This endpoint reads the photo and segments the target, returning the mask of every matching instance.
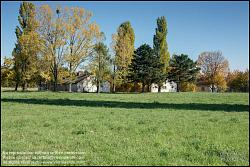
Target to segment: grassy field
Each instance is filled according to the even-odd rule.
[[[164,93],[126,94],[90,94],[84,93],[21,92],[1,91],[1,139],[2,144],[1,151],[80,151],[84,152],[84,165],[249,165],[249,93]]]

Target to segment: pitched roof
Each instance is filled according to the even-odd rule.
[[[84,73],[86,74],[79,75],[81,76],[75,76],[77,77],[73,80],[70,80],[70,78],[67,78],[63,79],[62,84],[65,84],[74,83],[72,84],[77,83],[85,79],[91,75]]]

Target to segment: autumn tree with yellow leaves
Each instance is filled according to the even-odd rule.
[[[6,87],[11,87],[15,84],[13,82],[14,80],[14,76],[15,78],[13,68],[14,62],[12,58],[10,58],[4,57],[3,65],[1,65],[1,86]]]
[[[62,9],[58,7],[55,13],[51,8],[47,5],[40,6],[38,18],[40,24],[39,28],[39,32],[43,41],[43,52],[44,60],[50,64],[50,70],[53,75],[54,91],[56,91],[57,83],[58,83],[59,71],[65,64],[68,68],[70,80],[73,80],[75,76],[74,74],[80,65],[85,62],[88,57],[92,54],[94,49],[95,43],[101,35],[99,30],[99,26],[95,23],[90,21],[92,14],[91,12],[84,9],[75,7]],[[71,82],[69,85],[69,92],[71,92]]]
[[[134,47],[135,36],[134,31],[129,21],[122,23],[117,30],[117,33],[113,34],[112,38],[113,38],[112,44],[113,50],[115,54],[114,63],[116,67],[115,70],[115,82],[117,86],[125,85],[128,84],[127,75],[128,77],[128,71],[129,66],[131,63],[133,56],[135,50]]]
[[[214,92],[215,92],[216,87],[219,91],[224,91],[226,88],[226,77],[229,71],[229,65],[228,61],[222,54],[222,52],[218,51],[214,51],[216,52],[204,52],[200,54],[197,61],[197,65],[201,68],[201,73],[199,78],[199,82],[210,87],[213,93]]]
[[[65,61],[69,70],[71,81],[74,77],[75,72],[80,65],[86,61],[86,60],[94,51],[95,42],[100,38],[101,38],[101,34],[99,30],[99,26],[95,23],[90,21],[92,14],[91,12],[84,9],[75,7],[76,8],[72,8],[68,9],[67,7],[64,11],[65,13],[63,24],[65,28],[65,39],[67,46],[67,51],[65,57]],[[71,82],[69,85],[69,92],[71,92]]]
[[[40,37],[42,40],[41,45],[42,43],[42,54],[44,62],[49,64],[49,69],[52,75],[52,80],[54,84],[54,91],[58,90],[57,89],[58,78],[59,72],[59,68],[63,65],[66,49],[67,49],[66,44],[66,35],[65,28],[63,22],[63,18],[61,9],[59,8],[55,11],[52,10],[49,5],[43,5],[38,9],[38,13],[37,18],[39,22],[39,26],[38,30]]]
[[[37,67],[36,61],[37,59],[38,54],[40,50],[40,38],[37,32],[36,31],[38,27],[38,23],[35,17],[36,15],[35,8],[34,4],[27,2],[22,2],[20,6],[18,19],[20,26],[16,26],[16,30],[17,44],[16,42],[15,47],[13,50],[12,54],[14,62],[14,68],[13,66],[16,85],[15,90],[17,90],[18,86],[21,84],[23,90],[27,90],[28,82],[34,77],[33,74],[36,73]]]

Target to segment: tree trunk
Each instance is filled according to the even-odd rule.
[[[56,81],[54,81],[53,86],[53,91],[56,91]]]
[[[176,83],[177,85],[177,92],[180,92],[180,77],[178,75],[178,79]]]
[[[150,84],[148,84],[147,88],[147,92],[150,92]]]
[[[134,92],[136,92],[136,85],[137,85],[135,81],[134,83]]]
[[[99,93],[99,83],[97,81],[97,89],[96,93]]]
[[[17,91],[18,87],[18,81],[15,86],[15,91]]]
[[[71,94],[72,90],[72,83],[70,81],[69,86],[69,91]]]
[[[177,84],[177,92],[180,92],[179,85],[179,83],[175,83]]]
[[[25,83],[25,88],[24,86],[25,90],[26,91],[27,91],[28,85],[29,84]]]
[[[145,85],[143,82],[142,87],[142,93],[144,93]]]
[[[113,78],[113,87],[112,88],[114,89],[112,90],[114,94],[115,92],[115,66],[114,64],[113,73],[114,73]]]
[[[22,90],[25,91],[27,90],[27,84],[26,81],[23,85],[22,83]]]
[[[162,92],[161,91],[161,85],[158,85],[158,93]]]
[[[212,85],[212,88],[211,89],[213,94],[215,88],[213,83]]]
[[[129,84],[127,82],[126,85],[126,92],[129,93],[130,92],[129,88]]]
[[[115,92],[115,84],[113,82],[113,90],[112,90],[114,94]]]
[[[38,86],[38,91],[41,91],[42,84],[40,79],[39,81]]]
[[[54,91],[57,91],[57,82],[58,84],[57,78],[57,74],[56,72],[55,84]]]
[[[57,65],[58,64],[54,63],[54,91],[57,91],[57,80],[58,74]],[[55,63],[55,60],[54,61]]]
[[[101,72],[101,56],[102,55],[98,54],[98,86],[97,93],[100,93],[100,85],[101,87],[100,82],[100,81],[102,77]]]
[[[70,77],[69,89],[69,93],[73,92],[72,91],[72,82],[71,84],[72,78],[72,64],[70,61],[69,65]],[[70,46],[70,54],[72,58],[73,48],[73,43],[71,40],[70,44],[71,48]]]
[[[98,81],[97,84],[97,93],[100,93],[100,81]]]
[[[101,85],[99,80],[98,87],[98,93],[100,93],[101,89]]]

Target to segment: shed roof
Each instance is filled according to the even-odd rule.
[[[71,78],[67,78],[63,79],[62,84],[66,84],[73,83],[74,84],[79,82],[85,79],[91,75],[88,74],[83,74],[79,76],[76,76],[76,78],[72,80],[69,79]]]

